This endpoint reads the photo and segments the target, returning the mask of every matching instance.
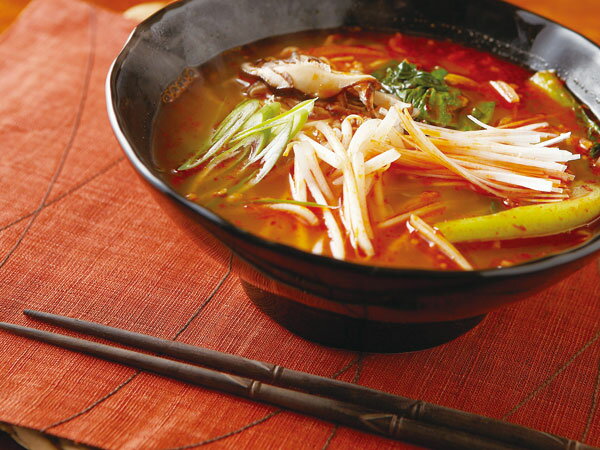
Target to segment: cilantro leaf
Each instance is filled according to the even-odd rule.
[[[447,85],[444,79],[448,72],[441,67],[430,72],[417,69],[416,65],[404,61],[394,66],[388,67],[383,76],[381,71],[374,74],[381,82],[384,91],[395,95],[404,102],[411,103],[418,112],[417,119],[439,126],[456,126],[457,117],[455,113],[465,106],[466,100],[462,95],[460,90]]]

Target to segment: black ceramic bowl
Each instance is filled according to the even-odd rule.
[[[162,93],[175,86],[187,69],[198,66],[225,50],[264,38],[305,30],[354,26],[446,38],[493,53],[534,70],[555,69],[572,91],[598,116],[600,112],[600,48],[576,33],[548,20],[500,1],[488,0],[438,1],[432,0],[185,0],[169,6],[138,26],[114,63],[107,80],[107,104],[112,127],[129,160],[176,222],[205,243],[207,232],[235,252],[237,270],[248,296],[263,311],[290,330],[306,338],[328,345],[362,350],[387,352],[416,350],[440,344],[460,335],[479,323],[485,313],[508,303],[522,299],[556,282],[579,268],[600,250],[600,235],[582,246],[560,254],[510,268],[465,272],[393,269],[353,264],[311,254],[249,234],[202,207],[183,198],[166,183],[152,161],[151,148],[153,121],[160,106]]]

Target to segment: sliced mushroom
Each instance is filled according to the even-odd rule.
[[[287,60],[263,60],[256,64],[247,63],[242,65],[242,70],[249,74],[260,78],[275,89],[287,89],[294,88],[308,95],[323,98],[328,98],[336,95],[345,89],[360,84],[378,85],[377,80],[370,75],[340,72],[332,70],[328,64],[317,58],[295,54]],[[363,87],[358,92],[362,93],[361,99],[366,99]]]

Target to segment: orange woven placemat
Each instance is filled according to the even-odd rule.
[[[0,40],[0,149],[0,320],[32,325],[20,312],[25,308],[45,310],[255,358],[314,373],[352,380],[370,387],[507,420],[600,445],[600,417],[597,412],[600,353],[599,267],[597,261],[538,296],[492,314],[475,330],[447,345],[419,353],[398,355],[364,355],[321,347],[292,335],[257,311],[244,295],[231,267],[231,255],[220,247],[203,254],[159,210],[122,155],[105,118],[104,79],[109,66],[133,25],[112,13],[70,0],[35,0]],[[0,421],[27,427],[99,447],[114,448],[172,448],[204,444],[234,448],[408,447],[409,446],[170,380],[0,332]]]

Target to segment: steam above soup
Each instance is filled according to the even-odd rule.
[[[600,187],[597,171],[600,166],[600,129],[552,72],[531,73],[491,55],[450,43],[398,34],[390,35],[353,30],[334,33],[316,32],[269,40],[230,51],[199,69],[199,78],[180,96],[164,104],[157,120],[154,140],[156,161],[177,191],[250,232],[313,253],[365,264],[445,270],[469,270],[513,265],[579,245],[599,233]]]

